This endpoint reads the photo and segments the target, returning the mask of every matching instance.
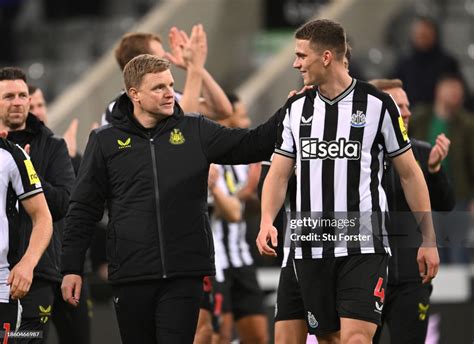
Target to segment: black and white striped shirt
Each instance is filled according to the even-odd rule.
[[[217,282],[221,281],[223,270],[231,267],[236,268],[252,265],[253,261],[249,245],[246,239],[247,230],[245,220],[231,223],[213,214],[211,221],[213,233],[215,252],[216,276]],[[216,185],[229,195],[235,194],[247,183],[248,175],[248,165],[237,165],[233,166],[229,165],[219,165],[220,175]]]
[[[9,248],[9,224],[6,212],[7,212],[7,195],[9,187],[13,188],[18,200],[23,200],[34,195],[42,192],[41,184],[29,157],[19,146],[0,138],[0,303],[9,303],[9,286],[6,284],[9,273],[9,264],[7,259]],[[8,211],[13,211],[13,209],[9,209]]]
[[[309,237],[309,241],[296,240],[295,258],[313,258],[334,257],[365,253],[389,253],[386,226],[386,213],[388,209],[386,196],[381,184],[383,171],[384,156],[395,157],[410,149],[411,145],[397,106],[388,94],[378,91],[370,84],[353,79],[351,85],[335,99],[327,99],[315,89],[290,98],[283,110],[286,114],[278,136],[275,153],[291,158],[296,160],[297,185],[296,207],[297,217],[330,220],[344,218],[354,220],[342,229],[329,222],[319,223],[313,227],[304,224],[301,229],[301,234],[316,233],[318,237]],[[328,234],[338,234],[332,237]]]

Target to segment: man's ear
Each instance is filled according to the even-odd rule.
[[[132,87],[127,91],[128,95],[132,101],[139,102],[138,91],[136,88]]]
[[[323,63],[324,67],[328,67],[332,61],[333,59],[333,55],[331,51],[329,50],[325,50],[323,53]]]

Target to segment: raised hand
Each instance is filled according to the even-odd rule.
[[[69,155],[72,158],[76,156],[77,152],[77,137],[78,123],[79,123],[78,119],[73,119],[70,124],[68,128],[63,135],[63,137],[66,143]]]
[[[439,134],[437,138],[435,144],[432,148],[428,160],[428,169],[430,173],[435,173],[440,170],[442,161],[445,159],[448,154],[451,141],[443,134]]]
[[[178,67],[186,70],[187,66],[184,57],[184,50],[186,45],[189,44],[189,39],[184,31],[182,31],[175,27],[172,27],[168,34],[169,45],[171,49],[171,52],[165,52],[165,58],[169,60],[173,64]]]

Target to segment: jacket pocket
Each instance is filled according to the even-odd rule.
[[[119,262],[117,239],[117,234],[115,225],[112,222],[109,226],[107,235],[106,254],[108,263],[111,268],[120,266]]]

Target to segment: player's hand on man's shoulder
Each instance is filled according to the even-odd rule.
[[[314,88],[314,86],[312,85],[306,85],[301,89],[299,91],[295,90],[290,91],[288,95],[288,98],[290,98],[298,94],[301,94],[307,90],[310,90]]]

